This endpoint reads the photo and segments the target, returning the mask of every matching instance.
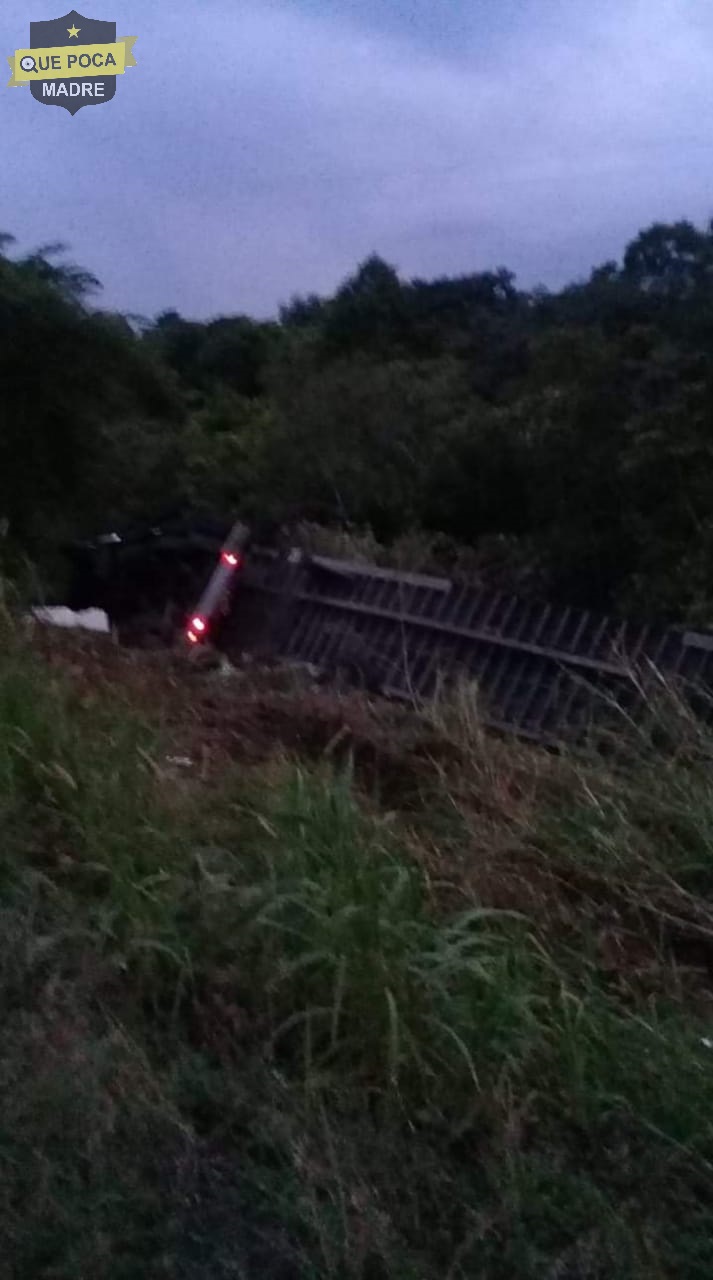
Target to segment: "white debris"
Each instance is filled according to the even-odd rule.
[[[701,1040],[701,1045],[708,1049],[713,1049],[713,1039],[704,1036]]]
[[[31,614],[37,621],[64,628],[77,628],[102,633],[110,633],[110,624],[108,616],[103,610],[91,608],[76,612],[64,606],[50,606],[48,607],[36,607],[31,610]]]
[[[192,768],[193,762],[189,757],[181,756],[170,756],[170,755],[165,758],[167,763],[180,768]]]

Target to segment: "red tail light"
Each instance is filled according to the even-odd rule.
[[[193,631],[189,630],[186,632],[188,640],[191,642],[189,643],[195,644],[198,642],[198,638]]]
[[[191,619],[191,627],[194,632],[201,634],[205,633],[207,628],[204,619],[199,616],[196,616]]]
[[[221,554],[221,562],[225,565],[231,568],[239,568],[242,562],[241,557],[235,553],[227,551],[223,551]]]

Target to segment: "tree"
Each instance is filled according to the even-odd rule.
[[[146,476],[145,441],[139,423],[168,421],[176,415],[179,405],[163,370],[151,361],[122,319],[89,311],[83,303],[88,290],[97,287],[93,277],[79,267],[53,262],[56,245],[16,260],[0,257],[0,393],[4,410],[0,438],[0,516],[8,522],[11,534],[30,550],[81,527],[84,520],[104,520],[120,506],[131,506],[132,494],[139,494]],[[119,453],[131,461],[132,487],[119,493],[115,482]]]
[[[375,254],[360,265],[355,273],[344,282],[326,308],[322,331],[326,352],[332,357],[363,351],[391,355],[408,344],[409,332],[408,308],[396,269]]]
[[[630,280],[643,292],[670,298],[687,297],[713,280],[713,235],[710,229],[706,232],[699,231],[690,222],[681,221],[670,225],[658,223],[641,232],[625,251],[623,277]]]
[[[454,361],[380,360],[364,355],[334,360],[325,368],[313,354],[295,348],[273,371],[270,388],[276,411],[274,432],[262,443],[261,487],[268,501],[277,501],[287,516],[371,526],[379,536],[388,538],[422,520],[430,472],[456,425],[468,399],[467,381]]]

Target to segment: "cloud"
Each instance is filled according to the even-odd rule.
[[[709,125],[713,87],[713,14],[690,0],[604,0],[595,6],[576,0],[451,6],[458,43],[428,38],[427,7],[418,8],[421,23],[390,21],[389,29],[354,6],[302,4],[156,1],[149,11],[133,0],[122,5],[119,34],[138,34],[137,61],[112,104],[75,117],[27,101],[23,90],[8,91],[2,103],[16,147],[5,175],[0,224],[32,241],[62,236],[107,285],[107,303],[148,314],[170,305],[199,316],[237,310],[267,315],[294,292],[328,291],[368,253],[377,250],[411,276],[463,272],[505,263],[524,283],[558,283],[621,251],[626,240],[655,218],[709,217]],[[11,2],[0,32],[10,52],[26,30],[26,6]],[[168,67],[159,62],[165,47],[172,49]]]

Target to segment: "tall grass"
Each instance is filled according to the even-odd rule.
[[[479,1070],[490,1072],[486,1046],[494,1028],[503,1048],[514,1052],[527,1036],[536,1036],[537,1019],[531,1000],[531,970],[538,962],[521,922],[474,907],[447,922],[434,919],[425,873],[405,859],[388,823],[361,815],[348,776],[312,777],[298,771],[259,816],[260,839],[249,886],[238,889],[238,901],[249,900],[253,909],[241,928],[255,989],[263,993],[274,1045],[295,1041],[309,1073],[328,1070],[383,1090],[408,1091],[419,1097],[465,1088],[466,1095],[479,1088]],[[215,909],[224,914],[227,900],[221,890]]]
[[[612,928],[628,892],[643,939],[659,927],[658,963],[677,966],[659,931],[674,892],[701,933],[708,912],[711,790],[700,751],[662,760],[647,748],[623,770],[596,759],[566,763],[566,784],[537,798],[529,829],[521,813],[517,834],[578,893],[577,932],[560,935],[539,912],[495,912],[473,897],[454,913],[413,853],[413,822],[361,802],[351,774],[286,765],[256,781],[229,771],[220,786],[186,787],[161,768],[167,748],[137,711],[96,698],[53,674],[8,631],[0,665],[0,1014],[0,1230],[6,1274],[16,1277],[248,1276],[453,1278],[688,1277],[699,1280],[713,1273],[713,1038],[705,990],[695,998],[612,979],[597,951],[605,912]],[[506,747],[492,756],[467,707],[470,777],[449,783],[458,804],[471,785],[500,805],[512,792]],[[526,758],[518,753],[510,767],[520,780]]]

